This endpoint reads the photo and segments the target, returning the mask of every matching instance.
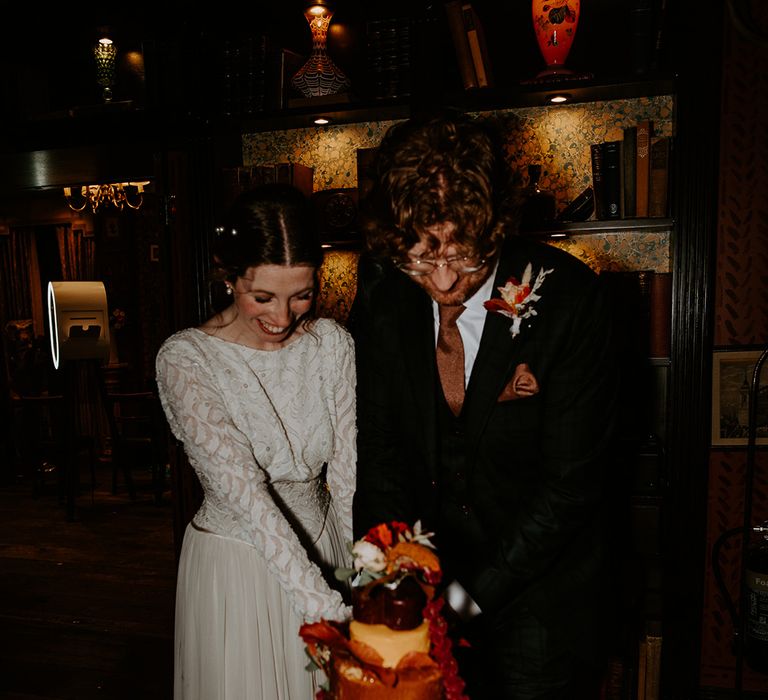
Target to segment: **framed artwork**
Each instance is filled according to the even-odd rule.
[[[749,392],[756,364],[761,354],[761,350],[714,351],[713,361],[712,432],[712,446],[748,446]],[[768,362],[765,362],[761,370],[758,395],[756,445],[768,445]]]

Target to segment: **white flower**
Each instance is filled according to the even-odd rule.
[[[353,565],[355,570],[360,571],[364,569],[376,573],[383,571],[386,567],[387,563],[385,553],[375,545],[365,540],[359,540],[353,545],[352,552],[355,558]]]
[[[430,540],[434,536],[434,532],[422,532],[421,527],[421,521],[419,520],[414,524],[412,536],[408,540],[412,542],[422,544],[422,545],[434,550],[436,548]]]
[[[528,263],[525,269],[521,283],[511,276],[503,287],[498,287],[501,298],[494,298],[484,302],[484,306],[488,311],[497,312],[513,320],[510,330],[513,338],[519,334],[522,320],[538,315],[532,305],[541,298],[537,291],[544,281],[546,276],[555,270],[545,270],[541,268],[536,276],[535,281],[531,285],[532,271],[532,264]]]

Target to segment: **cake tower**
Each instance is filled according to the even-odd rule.
[[[418,522],[412,528],[400,521],[376,526],[353,545],[354,568],[337,570],[336,575],[341,580],[351,579],[353,614],[349,625],[326,621],[303,625],[300,632],[314,665],[322,669],[329,680],[328,687],[319,692],[318,698],[324,700],[466,700],[463,681],[458,675],[446,624],[441,614],[443,599],[435,596],[435,587],[440,581],[442,573],[439,560],[430,541],[431,533],[423,533]]]

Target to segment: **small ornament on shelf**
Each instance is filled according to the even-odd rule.
[[[528,184],[524,191],[525,200],[523,205],[521,217],[521,230],[526,231],[535,230],[555,220],[556,210],[555,198],[552,194],[541,189],[539,183],[542,173],[542,165],[534,163],[528,165]]]

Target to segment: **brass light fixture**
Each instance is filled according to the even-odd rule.
[[[97,184],[83,185],[80,189],[80,199],[76,201],[73,197],[71,187],[64,187],[64,195],[68,205],[73,211],[80,212],[90,205],[92,212],[96,212],[102,204],[109,203],[120,211],[126,206],[131,209],[138,210],[143,202],[144,187],[150,181],[126,182],[104,184]],[[135,197],[129,192],[128,187],[137,189]]]
[[[115,72],[117,49],[113,41],[109,38],[105,36],[98,40],[93,50],[96,66],[97,83],[102,89],[102,97],[105,102],[110,102],[113,97],[112,89],[115,79]]]

